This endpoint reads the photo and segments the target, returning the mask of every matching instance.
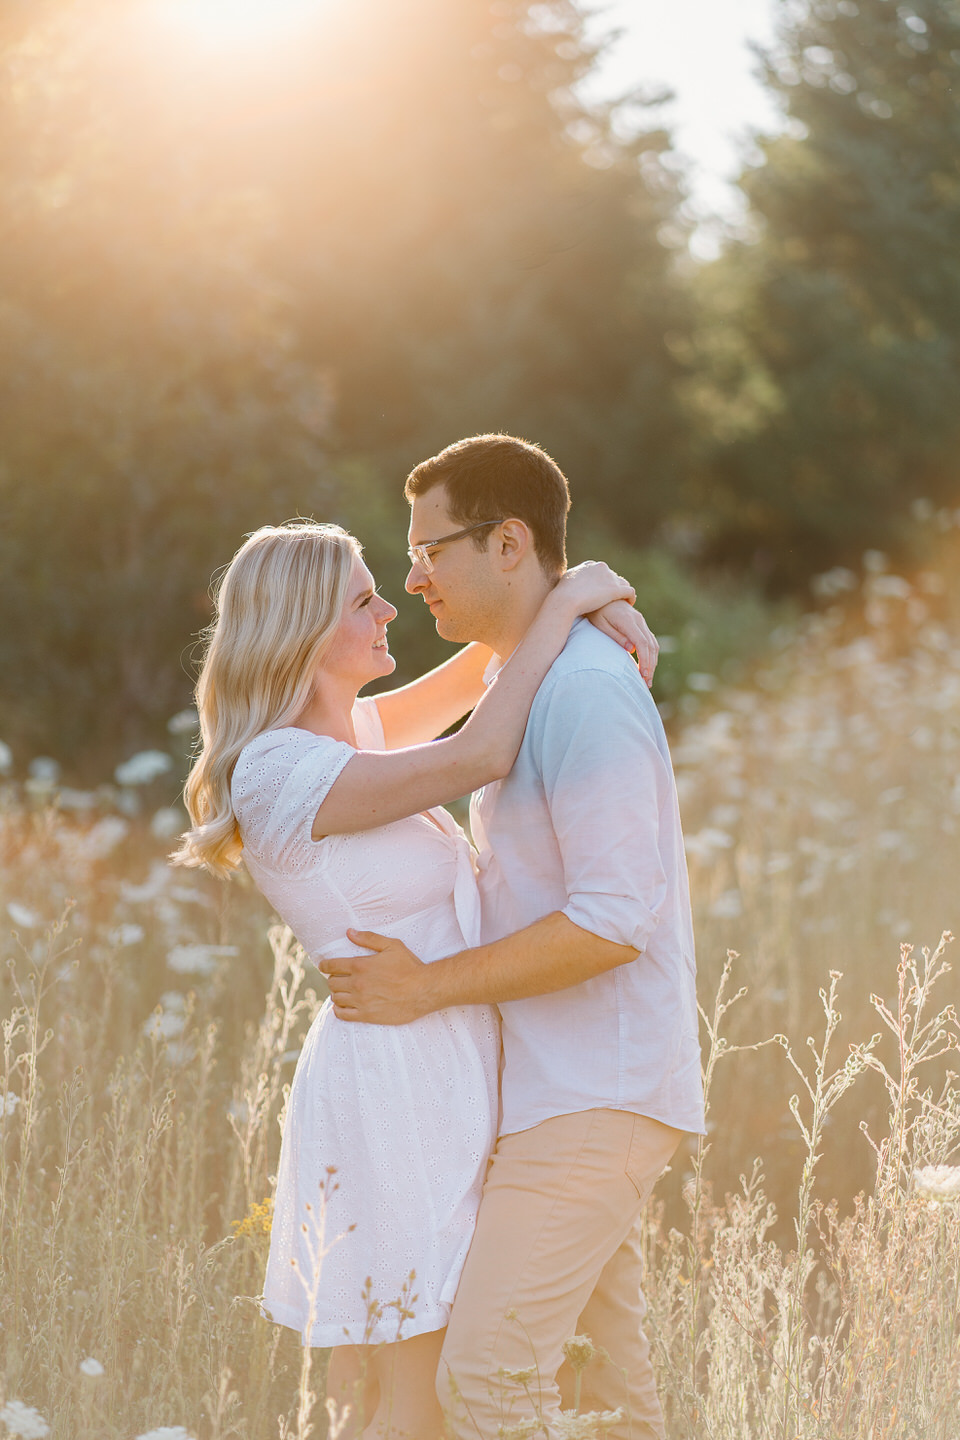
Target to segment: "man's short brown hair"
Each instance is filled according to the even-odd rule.
[[[540,566],[549,574],[561,573],[566,567],[566,518],[570,505],[569,488],[564,474],[548,454],[535,444],[504,434],[486,434],[460,440],[413,468],[405,483],[405,494],[409,502],[439,485],[445,485],[450,516],[465,527],[485,520],[517,518],[529,525]],[[478,532],[473,538],[479,549],[487,543],[490,532]]]

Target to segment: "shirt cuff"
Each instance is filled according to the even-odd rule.
[[[602,938],[640,951],[644,950],[658,922],[658,916],[635,898],[598,892],[572,895],[561,912],[575,925]]]

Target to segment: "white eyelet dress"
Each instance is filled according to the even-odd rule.
[[[497,1135],[500,1038],[498,1018],[492,1007],[457,1007],[399,1027],[338,1021],[328,999],[308,1032],[296,1069],[284,1123],[263,1305],[266,1317],[300,1332],[304,1345],[389,1342],[445,1327],[470,1242],[488,1158]],[[479,943],[480,919],[472,851],[450,815],[443,808],[367,831],[312,841],[310,828],[319,805],[355,750],[347,744],[292,727],[263,733],[244,748],[235,768],[231,793],[244,844],[244,860],[256,884],[314,960],[363,953],[346,939],[347,926],[397,937],[428,962]],[[353,717],[360,748],[383,749],[383,734],[374,700],[358,700]]]

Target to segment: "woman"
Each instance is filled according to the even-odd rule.
[[[547,598],[521,644],[486,692],[481,679],[490,651],[474,644],[412,685],[358,701],[360,687],[393,671],[385,629],[398,612],[377,593],[357,542],[337,526],[297,523],[260,529],[245,542],[224,574],[197,693],[203,745],[185,788],[193,829],[185,835],[176,862],[227,874],[243,859],[253,879],[313,959],[350,953],[347,928],[388,930],[430,960],[474,944],[479,940],[479,907],[469,844],[442,805],[509,772],[521,740],[530,703],[577,617],[634,592],[603,565],[588,564],[566,574]],[[309,1031],[299,1060],[286,1112],[264,1297],[266,1315],[299,1331],[305,1344],[332,1348],[327,1393],[340,1403],[362,1397],[353,1434],[372,1438],[392,1429],[429,1440],[443,1430],[433,1387],[443,1332],[473,1229],[487,1159],[496,1137],[499,1031],[491,1007],[460,1007],[397,1028],[342,1024],[326,1003]],[[617,638],[629,647],[644,634],[640,617]],[[449,739],[434,739],[473,706],[473,716]]]

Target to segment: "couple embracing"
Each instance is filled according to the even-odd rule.
[[[495,1437],[505,1428],[551,1436],[573,1389],[563,1346],[577,1332],[589,1334],[598,1354],[581,1376],[580,1409],[621,1412],[612,1440],[646,1440],[664,1433],[645,1336],[636,1218],[684,1133],[703,1131],[691,916],[676,791],[662,725],[632,649],[650,678],[656,653],[628,585],[600,563],[565,570],[566,479],[541,448],[504,435],[465,439],[415,468],[405,486],[411,507],[408,591],[423,596],[444,639],[468,643],[450,660],[407,686],[358,700],[360,687],[393,671],[385,630],[397,611],[377,593],[356,541],[337,527],[300,522],[253,533],[226,571],[198,689],[203,745],[186,786],[192,826],[176,859],[225,874],[241,863],[328,979],[331,994],[304,1041],[285,1118],[263,1307],[267,1317],[298,1330],[305,1345],[331,1347],[327,1397],[352,1409],[350,1437]],[[472,791],[473,851],[443,805]],[[437,739],[469,710],[457,734]]]

